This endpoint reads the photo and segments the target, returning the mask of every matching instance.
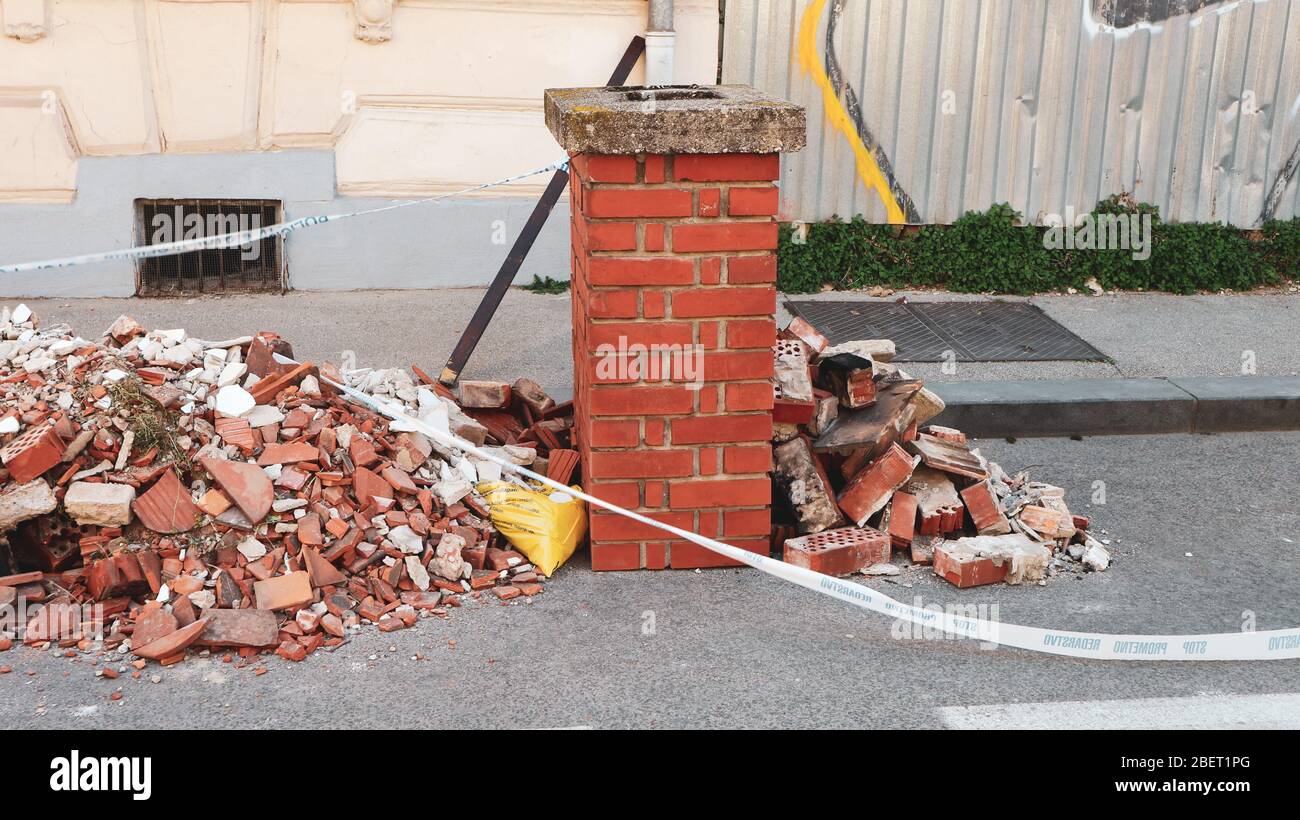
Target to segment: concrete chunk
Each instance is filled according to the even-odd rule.
[[[0,494],[0,533],[6,532],[22,522],[55,511],[58,502],[48,483],[43,479],[36,479],[20,485]]]
[[[69,487],[64,498],[64,510],[80,525],[113,526],[124,526],[130,523],[132,518],[132,504],[136,496],[136,489],[129,485],[104,483],[74,482]]]
[[[803,108],[744,85],[720,85],[704,87],[608,88],[576,88],[546,89],[544,103],[546,125],[567,153],[617,154],[656,153],[693,154],[752,153],[763,154],[797,151],[806,145],[806,116]]]

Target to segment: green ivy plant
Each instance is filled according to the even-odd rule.
[[[1122,194],[1100,201],[1089,214],[1095,226],[1099,217],[1118,216],[1129,219],[1137,215],[1140,227],[1142,217],[1148,216],[1152,234],[1148,239],[1152,244],[1145,257],[1139,259],[1132,248],[1114,248],[1083,250],[1068,250],[1062,260],[1062,279],[1068,287],[1082,288],[1089,279],[1095,279],[1105,289],[1139,290],[1152,288],[1152,258],[1155,253],[1155,236],[1160,229],[1159,211],[1156,206],[1138,202]]]
[[[520,286],[525,290],[535,293],[542,294],[558,294],[566,292],[569,288],[570,284],[568,280],[558,280],[554,279],[549,276],[541,277],[534,275],[533,282]]]
[[[950,226],[929,225],[903,232],[895,226],[868,223],[861,217],[806,225],[801,232],[791,225],[782,226],[778,251],[778,287],[788,293],[816,292],[825,288],[854,289],[875,285],[896,287],[941,286],[954,291],[1023,294],[1080,288],[1094,277],[1106,289],[1166,291],[1176,293],[1246,289],[1300,277],[1300,218],[1268,221],[1258,232],[1243,232],[1218,223],[1162,223],[1157,207],[1120,195],[1100,201],[1090,214],[1094,221],[1101,216],[1150,217],[1150,253],[1143,258],[1130,247],[1099,250],[1049,250],[1044,244],[1044,228],[1023,225],[1023,216],[1006,203],[995,204],[983,212],[968,212]]]
[[[1259,241],[1264,262],[1278,277],[1292,280],[1300,278],[1300,217],[1289,220],[1269,220],[1262,226]]]

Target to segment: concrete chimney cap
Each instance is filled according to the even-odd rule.
[[[806,143],[806,111],[800,106],[743,85],[675,86],[546,89],[544,103],[546,124],[560,145],[571,154],[767,153],[799,151]]]

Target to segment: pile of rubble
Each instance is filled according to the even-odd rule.
[[[1050,575],[1079,570],[1105,571],[1111,559],[1106,547],[1088,534],[1089,520],[1068,510],[1062,487],[1031,481],[1024,472],[1011,476],[970,448],[963,432],[929,423],[945,408],[939,397],[892,363],[896,351],[891,340],[870,340],[831,346],[823,335],[799,317],[781,332],[775,351],[774,466],[775,497],[786,505],[774,511],[774,539],[788,562],[833,575],[849,574],[894,575],[901,569],[890,560],[897,549],[913,564],[932,565],[934,573],[960,588],[993,583],[1041,582]]]
[[[473,599],[505,601],[542,592],[544,578],[493,527],[476,483],[501,479],[501,465],[452,452],[336,395],[330,381],[400,402],[420,420],[484,447],[495,455],[567,483],[576,479],[577,453],[571,449],[572,407],[554,403],[535,382],[463,382],[458,396],[417,369],[357,370],[293,363],[291,346],[273,333],[206,343],[179,330],[148,331],[128,316],[117,319],[99,342],[79,338],[66,326],[42,328],[26,306],[0,315],[0,612],[41,603],[30,620],[0,624],[0,651],[17,637],[31,645],[108,651],[169,664],[182,660],[191,646],[249,657],[268,651],[298,661],[322,646],[336,646],[366,621],[393,632]]]

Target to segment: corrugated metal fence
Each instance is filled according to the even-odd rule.
[[[723,82],[750,84],[808,107],[809,147],[786,158],[782,181],[784,217],[808,221],[862,214],[874,222],[949,223],[966,211],[1006,200],[1035,222],[1070,209],[1082,214],[1110,194],[1126,192],[1159,206],[1165,220],[1226,222],[1252,228],[1268,217],[1290,218],[1300,211],[1300,0],[727,0],[725,14]]]

